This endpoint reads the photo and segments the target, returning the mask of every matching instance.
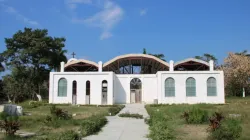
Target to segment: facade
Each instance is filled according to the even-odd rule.
[[[50,72],[50,78],[49,101],[50,103],[87,104],[93,104],[97,105],[106,104],[110,105],[115,104],[143,103],[150,104],[156,103],[163,104],[187,104],[206,103],[221,104],[225,102],[224,89],[224,76],[223,71],[215,71],[213,61],[208,62],[192,58],[174,63],[172,60],[168,63],[151,55],[141,54],[129,54],[125,55],[119,56],[103,64],[100,60],[98,64],[94,62],[82,59],[78,60],[74,58],[70,59],[67,63],[61,62],[61,72]]]

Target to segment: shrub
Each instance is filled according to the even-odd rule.
[[[185,120],[187,123],[194,124],[200,124],[206,122],[207,122],[208,118],[208,111],[199,109],[200,108],[192,108],[190,111],[186,112],[184,112],[182,116]]]
[[[78,133],[72,130],[69,130],[64,132],[59,136],[58,140],[80,140],[80,137]]]
[[[103,116],[93,116],[95,117],[88,118],[83,121],[82,122],[80,129],[81,135],[83,136],[87,136],[95,133],[101,130],[102,127],[107,123],[107,119]]]
[[[210,132],[209,139],[214,140],[235,140],[239,138],[240,138],[242,130],[242,128],[240,124],[240,121],[235,119],[226,119],[222,121],[221,120],[221,125],[217,128],[213,130],[211,128]]]
[[[4,112],[3,111],[0,115],[0,128],[5,130],[6,134],[9,135],[14,135],[17,130],[19,130],[20,126],[20,122],[18,120],[18,116],[11,116],[7,114]]]
[[[149,130],[150,128],[150,132],[148,136],[148,137],[153,140],[162,140],[175,139],[175,135],[173,133],[173,128],[172,130],[171,125],[168,124],[170,119],[171,118],[169,118],[165,116],[161,113],[154,113],[156,114],[152,114],[148,120],[148,123],[150,127]]]
[[[118,117],[129,117],[139,119],[143,119],[143,115],[137,114],[123,113],[118,115],[120,116]]]
[[[209,118],[210,126],[209,124],[209,128],[212,132],[213,131],[219,127],[221,123],[221,122],[224,118],[224,115],[223,117],[222,113],[215,112],[213,116]]]
[[[51,115],[59,119],[67,120],[72,119],[72,115],[68,113],[69,112],[62,110],[64,109],[58,108],[57,109],[56,105],[52,105],[50,109]]]

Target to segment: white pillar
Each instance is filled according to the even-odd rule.
[[[169,61],[170,66],[169,71],[174,71],[174,61],[172,60]]]
[[[99,61],[98,64],[98,72],[102,72],[102,61]]]
[[[60,63],[61,65],[60,64],[61,68],[60,72],[64,72],[64,64],[66,63],[62,62]]]
[[[215,61],[211,60],[210,59],[209,64],[210,71],[214,71],[214,62]]]

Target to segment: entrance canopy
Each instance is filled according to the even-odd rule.
[[[77,60],[70,61],[64,65],[66,66],[64,67],[66,72],[69,71],[79,72],[92,71],[98,71],[98,64],[94,62],[88,60],[81,59]]]
[[[103,69],[105,71],[112,71],[116,73],[117,74],[154,74],[158,72],[156,71],[165,71],[169,69],[169,64],[166,62],[154,56],[145,54],[128,54],[124,55],[118,56],[105,63],[104,62]]]
[[[175,63],[174,66],[174,70],[177,71],[201,71],[205,70],[203,71],[209,70],[209,63],[208,63],[205,61],[193,58],[190,58],[183,60]]]

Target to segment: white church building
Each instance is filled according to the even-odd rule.
[[[214,70],[214,66],[213,61],[208,62],[192,58],[187,59],[175,63],[172,60],[168,63],[154,56],[145,54],[128,54],[124,55],[118,56],[104,63],[100,62],[96,63],[88,60],[71,58],[67,63],[61,62],[61,68],[60,72],[50,72],[49,93],[49,103],[64,104],[64,103],[85,105],[86,104],[102,105],[123,104],[142,103],[151,104],[155,103],[162,104],[184,104],[209,103],[218,104],[225,103],[224,86],[224,76],[223,71]]]

